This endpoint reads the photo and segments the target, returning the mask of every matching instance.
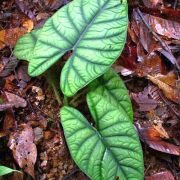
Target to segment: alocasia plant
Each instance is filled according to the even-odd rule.
[[[120,54],[124,46],[126,39],[127,27],[128,23],[127,2],[126,0],[75,0],[63,7],[50,18],[49,18],[41,30],[33,32],[22,37],[16,45],[14,53],[20,59],[25,59],[29,61],[29,74],[32,76],[40,75],[56,62],[68,51],[72,51],[72,54],[65,65],[62,70],[60,83],[61,89],[66,96],[72,96],[79,90],[108,70]],[[31,44],[26,46],[31,49],[21,52],[27,42]]]
[[[124,86],[113,86],[107,84],[112,80],[114,84],[119,84],[121,81],[114,72],[111,70],[97,80],[96,84],[96,88],[91,90],[87,95],[87,100],[89,108],[95,122],[95,129],[79,111],[71,107],[66,106],[61,109],[61,119],[69,149],[73,158],[77,164],[88,176],[94,180],[115,180],[118,176],[120,180],[128,180],[130,179],[143,180],[143,162],[142,151],[138,136],[130,119],[129,113],[124,108],[124,103],[127,104],[127,109],[131,109],[130,101],[128,95],[126,97],[127,91]],[[120,93],[116,93],[117,99],[112,100],[112,95],[115,91]],[[99,88],[97,82],[104,82],[99,84]],[[121,93],[125,95],[122,99]]]
[[[13,172],[17,172],[21,173],[21,172],[10,168],[5,166],[1,166],[0,164],[0,176],[6,175]]]
[[[119,177],[120,180],[131,179],[135,179],[139,180],[143,179],[143,162],[142,151],[138,137],[133,125],[133,113],[131,104],[127,90],[122,81],[119,77],[110,67],[121,53],[126,39],[128,21],[127,0],[75,0],[62,8],[50,18],[47,21],[42,28],[33,31],[20,38],[15,47],[14,53],[17,58],[29,61],[29,67],[28,71],[31,76],[37,76],[43,73],[60,59],[66,52],[71,52],[71,55],[64,66],[61,72],[60,85],[61,89],[65,96],[72,96],[78,91],[90,83],[87,98],[88,106],[95,123],[94,128],[79,111],[69,106],[64,106],[61,110],[61,119],[69,149],[73,158],[77,164],[88,176],[94,180],[114,180]]]

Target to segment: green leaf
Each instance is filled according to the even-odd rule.
[[[132,124],[127,117],[122,114],[119,110],[103,99],[98,95],[93,96],[97,102],[96,108],[99,112],[96,121],[96,129],[91,126],[80,112],[73,108],[65,106],[61,110],[61,120],[65,134],[66,139],[72,156],[76,163],[80,168],[83,171],[91,178],[94,180],[115,180],[117,176],[120,180],[132,179],[143,180],[143,163],[142,152],[139,140],[136,132]]]
[[[88,101],[88,106],[90,107],[93,118],[96,119],[96,113],[93,107],[94,107],[94,104],[90,104],[95,102],[91,101],[91,92],[93,92],[102,96],[102,98],[106,98],[108,102],[112,104],[113,106],[117,106],[121,112],[123,112],[129,116],[130,121],[133,121],[133,112],[131,103],[128,92],[123,82],[120,78],[118,74],[113,71],[115,70],[110,69],[105,74],[94,81],[90,84],[90,88],[91,90],[88,94],[87,103]]]
[[[5,166],[0,166],[0,176],[1,176],[11,173],[15,171],[17,172],[21,172],[7,167]]]
[[[41,74],[45,71],[63,56],[68,51],[73,51],[71,56],[63,68],[61,76],[61,89],[66,96],[73,96],[77,91],[85,86],[90,82],[101,75],[109,69],[109,68],[119,56],[124,46],[126,39],[127,27],[128,23],[127,0],[75,0],[63,7],[49,19],[47,21],[43,27],[36,43],[33,54],[33,57],[30,57],[29,72],[30,76],[36,76]]]
[[[20,38],[16,44],[15,48],[13,52],[14,54],[18,59],[29,60],[31,59],[33,55],[33,51],[39,34],[40,34],[40,29],[36,30],[34,30],[29,33],[26,34]]]

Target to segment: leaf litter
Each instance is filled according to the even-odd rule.
[[[149,180],[154,179],[178,179],[180,173],[179,168],[180,140],[180,111],[179,103],[180,99],[179,90],[179,62],[180,24],[179,20],[180,10],[177,1],[146,0],[140,1],[129,1],[129,14],[130,20],[127,41],[123,52],[114,66],[114,68],[124,80],[129,90],[130,95],[132,99],[134,110],[134,119],[137,130],[142,141],[145,165],[145,178]],[[0,96],[3,101],[0,104],[0,108],[2,116],[0,119],[0,138],[6,141],[6,145],[0,142],[0,153],[3,164],[17,169],[22,171],[25,178],[28,174],[36,179],[74,179],[83,180],[88,179],[76,166],[70,156],[64,138],[62,129],[58,122],[58,117],[59,107],[55,98],[43,77],[34,78],[30,78],[27,73],[27,62],[19,63],[12,56],[12,49],[18,38],[25,33],[42,26],[47,18],[51,16],[57,9],[70,1],[44,0],[46,1],[21,1],[17,0],[8,2],[4,0],[0,6],[2,10],[0,14],[0,23],[2,22],[0,29],[0,57],[3,61],[0,64],[0,82],[2,85],[0,89]],[[85,114],[90,115],[85,106],[85,100],[80,96],[78,106]],[[13,158],[7,147],[7,143],[12,152]],[[14,179],[16,173],[10,177]],[[10,158],[10,162],[6,160]]]

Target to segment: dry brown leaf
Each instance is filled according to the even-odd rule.
[[[153,125],[154,129],[156,129],[156,131],[162,136],[160,137],[169,138],[169,136],[166,131],[162,125],[162,122],[159,122],[155,125]]]
[[[137,94],[133,93],[131,93],[132,97],[139,107],[139,111],[148,111],[152,110],[156,108],[158,103],[157,102],[157,101],[149,97],[148,98],[148,93],[146,89],[144,91]]]
[[[148,176],[144,179],[149,180],[174,180],[174,177],[170,171],[165,171],[163,172],[157,173],[151,176]]]
[[[11,109],[8,109],[6,112],[6,113],[3,123],[3,130],[6,131],[7,131],[15,127],[15,120],[14,115]]]
[[[153,20],[153,18],[157,18],[155,16],[151,16],[150,14],[141,13],[141,14],[144,20],[142,20],[142,18],[140,18],[139,13],[135,10],[134,9],[132,16],[131,28],[135,33],[139,40],[137,44],[137,49],[138,61],[142,61],[145,57],[156,51],[157,51],[164,55],[172,64],[177,65],[177,61],[173,54],[171,52],[170,47],[167,46],[171,43],[172,43],[172,39],[169,38],[172,37],[176,39],[178,45],[179,43],[179,32],[179,28],[180,24],[178,23],[174,23],[174,22],[163,19],[160,18],[158,22],[162,21],[161,28],[163,29],[163,26],[167,26],[165,28],[166,30],[159,30],[159,34],[158,32],[158,28]],[[145,21],[152,29],[153,30],[151,30],[147,27],[143,21]],[[174,24],[175,24],[176,28],[172,29]],[[156,25],[156,28],[152,27]],[[150,32],[152,31],[153,33]]]
[[[153,8],[159,6],[163,3],[163,0],[143,0],[144,5],[150,8]]]
[[[20,167],[24,169],[24,171],[30,175],[34,178],[34,165],[36,161],[37,155],[37,151],[36,146],[34,143],[34,137],[33,130],[30,126],[26,124],[21,124],[23,125],[18,126],[18,128],[16,131],[11,133],[8,144],[9,148],[12,150],[14,159],[15,159]]]
[[[144,56],[144,57],[143,61],[141,63],[137,64],[137,66],[135,72],[138,76],[143,77],[149,74],[151,75],[155,75],[160,73],[163,74],[166,72],[165,64],[164,63],[160,57],[160,56],[155,53],[150,54],[152,55]]]
[[[162,136],[162,132],[161,134],[152,126],[148,126],[150,127],[138,127],[138,131],[140,135],[141,140],[143,141],[151,147],[151,148],[156,150],[159,151],[166,153],[175,155],[179,156],[180,154],[180,147],[173,144],[167,142],[163,140]]]
[[[177,79],[177,75],[173,72],[172,71],[170,72],[169,73],[165,75],[160,75],[162,74],[157,75],[157,78],[161,81],[169,85],[170,86],[175,88]]]
[[[22,107],[26,107],[27,105],[27,104],[26,100],[14,94],[7,92],[5,92],[6,97],[8,101],[8,103],[11,103],[12,108],[13,106],[17,108]]]
[[[176,103],[179,103],[180,101],[180,97],[179,90],[167,84],[160,80],[159,81],[159,76],[156,76],[154,77],[150,75],[147,75],[147,78],[152,82],[158,86],[161,91],[162,89],[162,91],[166,97]]]
[[[0,33],[0,49],[4,48],[6,46],[14,46],[19,38],[26,33],[31,31],[33,28],[33,21],[31,20],[27,20],[23,23],[22,27],[18,27],[10,29],[1,30]]]
[[[155,16],[149,15],[146,17],[148,20],[149,24],[154,31],[159,34],[168,38],[172,38],[178,40],[180,40],[180,23],[179,23],[172,21],[157,17]]]

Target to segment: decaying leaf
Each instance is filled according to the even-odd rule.
[[[30,32],[33,28],[33,21],[29,19],[30,20],[26,20],[23,24],[22,27],[18,27],[10,29],[1,30],[0,33],[0,49],[4,48],[6,46],[13,46],[15,45],[17,40],[23,35],[28,32]]]
[[[146,14],[147,17],[146,17],[148,21],[150,26],[151,26],[154,31],[160,35],[167,37],[165,38],[170,38],[170,39],[172,38],[178,40],[180,40],[180,23],[168,20],[154,16],[150,15],[147,16]]]
[[[174,180],[174,177],[170,171],[165,171],[163,172],[157,173],[151,176],[147,176],[146,179],[147,180]]]
[[[34,137],[33,130],[29,125],[25,124],[21,124],[16,131],[11,133],[8,144],[9,148],[12,150],[14,159],[15,159],[19,166],[24,169],[24,171],[30,175],[34,178],[34,165],[36,161],[37,155],[37,151],[36,146],[33,141],[34,141]]]
[[[9,76],[12,72],[13,71],[14,71],[18,63],[17,59],[15,57],[11,57],[13,58],[10,58],[9,62],[8,62],[0,73],[0,77],[5,77]]]
[[[148,111],[152,110],[156,108],[158,103],[157,102],[157,101],[148,96],[148,89],[145,89],[144,91],[137,94],[133,93],[131,93],[132,97],[136,103],[137,103],[139,107],[139,111]]]
[[[41,88],[40,87],[32,86],[32,92],[37,93],[36,99],[39,101],[41,101],[45,99],[45,96]]]
[[[161,89],[165,96],[169,99],[176,103],[179,103],[180,101],[180,97],[179,88],[173,87],[167,84],[161,80],[162,76],[156,75],[158,76],[155,76],[147,75],[148,79],[159,87],[159,89]],[[160,77],[160,80],[159,78]]]
[[[163,141],[162,134],[161,134],[152,126],[148,126],[150,127],[138,127],[138,131],[140,135],[141,140],[143,141],[151,147],[151,148],[156,150],[159,151],[166,153],[175,155],[179,156],[180,154],[180,147],[173,144],[169,143],[164,140]]]
[[[138,60],[141,61],[147,56],[156,51],[157,51],[164,55],[172,64],[177,65],[177,61],[173,54],[172,55],[171,48],[167,46],[171,43],[172,38],[177,40],[175,41],[178,41],[174,43],[179,44],[179,36],[180,36],[178,32],[180,28],[180,24],[175,22],[160,18],[155,18],[157,17],[148,14],[142,13],[141,14],[142,18],[140,16],[136,10],[134,10],[133,13],[133,19],[131,23],[131,28],[134,32],[138,38],[140,40],[137,42],[137,50]],[[131,32],[132,39],[135,39],[134,38]]]
[[[13,107],[13,106],[17,108],[22,107],[26,107],[27,103],[26,100],[12,93],[6,92],[5,93],[6,97],[8,101],[8,103],[10,103],[12,107]]]
[[[0,105],[0,111],[4,111],[12,107],[12,104],[10,103],[3,103],[1,104]]]
[[[143,0],[144,5],[150,8],[158,7],[159,6],[163,4],[163,0]]]
[[[3,130],[6,131],[7,131],[15,127],[15,120],[14,115],[11,109],[8,109],[6,112],[6,113],[3,123]]]
[[[138,63],[136,67],[135,72],[138,76],[143,77],[148,75],[148,74],[152,75],[163,74],[166,72],[165,64],[164,63],[160,57],[160,56],[155,53],[151,53],[150,55],[144,57],[142,61],[143,62]]]

